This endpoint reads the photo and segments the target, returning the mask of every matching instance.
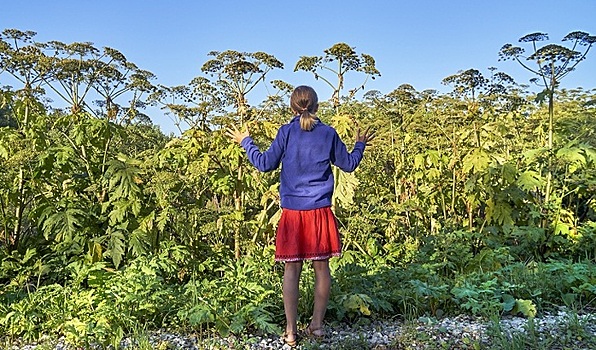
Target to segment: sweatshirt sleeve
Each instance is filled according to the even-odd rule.
[[[271,171],[277,169],[281,161],[284,150],[284,143],[283,141],[284,137],[281,129],[280,129],[268,150],[264,152],[260,152],[259,148],[254,144],[254,140],[250,136],[243,139],[241,145],[245,150],[249,160],[257,169],[263,172]]]
[[[337,166],[342,170],[346,172],[353,172],[357,167],[361,161],[363,157],[363,153],[365,148],[365,143],[357,141],[352,152],[348,152],[346,146],[341,140],[338,134],[334,132],[334,143],[332,151],[331,160],[333,164]]]

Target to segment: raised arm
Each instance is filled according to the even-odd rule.
[[[235,127],[232,129],[228,129],[227,133],[232,139],[240,144],[245,150],[249,160],[258,170],[265,172],[271,171],[275,169],[279,166],[284,149],[283,135],[280,130],[268,150],[264,152],[260,152],[259,148],[255,145],[253,140],[250,136],[248,130],[240,131]]]
[[[333,152],[331,160],[333,164],[337,166],[344,171],[351,172],[355,170],[361,161],[363,156],[363,153],[367,143],[371,141],[375,136],[374,131],[372,133],[368,127],[362,135],[360,129],[358,129],[355,146],[352,152],[348,152],[346,146],[335,132],[334,139],[334,143]]]

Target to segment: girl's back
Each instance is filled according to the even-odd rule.
[[[302,130],[299,122],[301,118],[297,116],[288,124],[281,127],[278,137],[282,139],[280,145],[283,149],[281,157],[282,166],[280,184],[281,206],[288,209],[305,210],[319,208],[331,205],[331,199],[333,192],[333,176],[330,164],[335,164],[346,171],[353,171],[361,160],[364,148],[363,144],[355,146],[355,152],[348,153],[345,145],[340,139],[335,130],[327,125],[317,120],[311,131]]]

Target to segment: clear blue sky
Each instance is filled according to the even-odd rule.
[[[352,0],[242,1],[210,0],[199,1],[115,0],[88,1],[46,0],[9,1],[0,5],[0,29],[12,28],[37,31],[36,41],[91,42],[98,47],[108,46],[119,50],[132,62],[156,75],[156,82],[165,85],[181,85],[200,75],[200,66],[209,59],[208,52],[228,49],[247,52],[264,51],[273,55],[284,63],[286,69],[272,72],[268,79],[282,79],[294,85],[309,84],[316,87],[322,100],[329,98],[332,91],[314,80],[311,74],[292,71],[300,56],[323,55],[323,50],[343,41],[358,51],[374,57],[382,76],[367,84],[367,88],[387,93],[404,83],[412,84],[417,90],[434,89],[446,91],[440,80],[461,70],[475,68],[488,75],[487,68],[493,66],[511,75],[520,83],[527,83],[532,76],[511,61],[498,62],[498,50],[506,43],[516,44],[521,36],[534,32],[548,32],[552,43],[558,43],[570,31],[581,30],[596,36],[596,0],[419,0],[399,1]],[[564,88],[596,88],[596,46],[577,69],[561,83]],[[171,131],[166,118],[154,120],[165,132]],[[261,99],[252,100],[248,101],[257,105]]]

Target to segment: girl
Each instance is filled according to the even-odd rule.
[[[280,193],[282,212],[277,231],[275,260],[285,262],[283,282],[283,295],[284,307],[287,324],[283,339],[290,346],[295,346],[297,335],[297,311],[299,292],[299,281],[303,260],[311,260],[315,274],[314,305],[312,319],[304,334],[309,336],[322,337],[326,334],[322,327],[330,292],[331,279],[329,265],[329,257],[341,255],[341,245],[336,219],[331,209],[331,202],[334,186],[331,163],[348,172],[354,171],[361,161],[366,144],[374,138],[374,133],[370,133],[368,128],[362,135],[358,129],[354,150],[350,153],[333,128],[320,121],[316,116],[318,108],[318,99],[315,90],[307,86],[299,86],[293,92],[290,99],[290,107],[296,115],[289,123],[281,126],[269,149],[262,154],[247,131],[239,131],[236,127],[227,130],[227,134],[244,148],[251,163],[259,170],[265,172],[276,169],[282,163],[280,178]]]

